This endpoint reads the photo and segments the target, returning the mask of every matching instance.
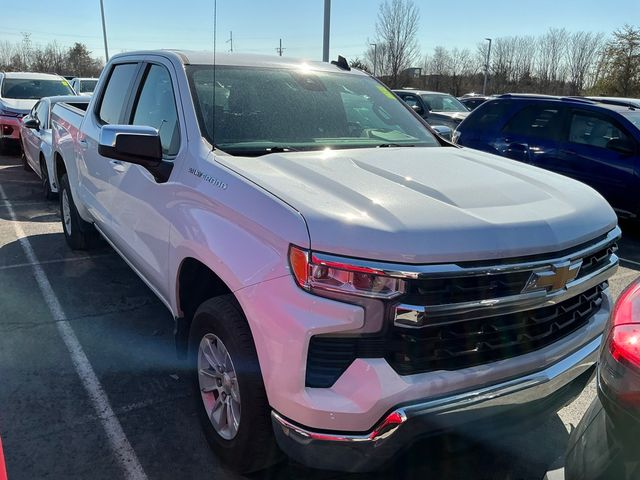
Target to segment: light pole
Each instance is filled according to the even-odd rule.
[[[491,49],[492,39],[490,38],[485,38],[489,43],[487,53],[485,67],[484,78],[483,90],[482,92],[484,96],[486,94],[486,90],[488,74],[489,65]]]
[[[323,46],[323,62],[329,62],[329,55],[330,33],[330,20],[331,0],[324,0],[324,23]]]
[[[105,20],[104,9],[103,4],[103,0],[100,0],[101,15],[102,21],[103,37],[104,41],[105,57],[105,61],[107,62],[109,61],[109,57],[107,39]]]
[[[374,47],[374,51],[373,70],[374,70],[373,73],[374,77],[377,77],[377,45],[376,43],[372,43],[369,45]]]

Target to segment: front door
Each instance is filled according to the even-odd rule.
[[[157,182],[150,172],[141,166],[122,162],[119,166],[118,174],[111,178],[112,185],[117,194],[114,198],[112,211],[113,219],[114,241],[121,250],[126,249],[127,256],[134,266],[158,292],[165,299],[169,297],[167,279],[170,223],[169,222],[169,208],[174,195],[174,185],[171,181],[165,182]],[[145,65],[143,74],[132,103],[133,107],[127,123],[134,125],[149,126],[159,130],[162,145],[164,161],[179,163],[181,158],[181,132],[176,105],[174,82],[175,73],[171,64],[158,62]]]

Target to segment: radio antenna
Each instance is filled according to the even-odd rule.
[[[215,127],[216,119],[216,48],[217,26],[217,0],[214,0],[213,21],[213,61],[213,93],[212,116],[212,138],[214,151],[216,147],[215,136],[216,131]]]

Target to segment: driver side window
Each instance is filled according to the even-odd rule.
[[[149,126],[158,130],[161,140],[163,154],[170,157],[177,155],[180,144],[180,139],[178,119],[175,97],[169,72],[164,66],[152,64],[147,67],[143,85],[136,100],[131,123],[132,125]]]

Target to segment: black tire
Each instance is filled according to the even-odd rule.
[[[99,243],[99,235],[94,226],[81,218],[75,206],[72,196],[67,175],[66,173],[62,175],[60,182],[60,209],[61,217],[65,238],[69,247],[73,250],[88,250],[96,247]],[[68,202],[70,226],[65,222],[65,209],[64,202]]]
[[[252,335],[245,317],[232,294],[206,300],[197,310],[190,329],[189,342],[189,358],[193,374],[194,394],[196,406],[207,441],[220,459],[231,468],[240,473],[249,473],[264,469],[277,463],[282,457],[275,440],[270,417],[270,408],[268,403]],[[236,371],[241,403],[241,413],[237,434],[230,440],[226,440],[215,430],[205,410],[199,387],[197,358],[200,343],[206,334],[214,334],[225,344]]]
[[[54,200],[58,195],[52,191],[50,185],[48,171],[45,159],[41,156],[40,160],[41,178],[43,187],[43,191],[45,199],[50,200]]]

